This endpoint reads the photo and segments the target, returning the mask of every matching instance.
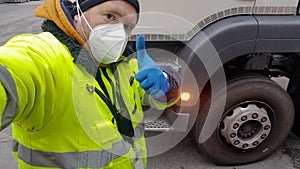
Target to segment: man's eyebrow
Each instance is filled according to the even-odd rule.
[[[106,7],[103,11],[105,12],[109,12],[113,14],[115,14],[119,16],[122,16],[120,12],[118,11],[120,11],[119,7],[111,6]]]

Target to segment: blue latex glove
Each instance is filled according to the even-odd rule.
[[[139,35],[136,40],[137,57],[138,61],[139,72],[135,75],[136,80],[140,82],[140,86],[149,94],[153,97],[153,98],[158,99],[165,95],[168,91],[170,87],[168,80],[164,75],[162,71],[146,52],[145,42],[144,37],[143,35]]]

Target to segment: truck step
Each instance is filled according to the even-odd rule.
[[[190,114],[186,113],[177,113],[171,109],[166,109],[164,113],[165,114],[158,117],[159,118],[156,117],[146,116],[144,120],[145,124],[145,131],[158,132],[186,132],[188,128],[188,125]]]
[[[167,120],[163,119],[154,119],[156,120],[146,122],[145,125],[145,131],[156,131],[160,132],[169,131],[170,129],[170,125]]]

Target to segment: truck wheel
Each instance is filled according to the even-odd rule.
[[[200,108],[194,130],[194,135],[197,143],[202,153],[211,160],[216,163],[222,165],[230,165],[243,164],[258,161],[268,156],[285,141],[292,127],[294,115],[294,109],[292,101],[286,91],[284,90],[274,82],[263,76],[252,75],[250,76],[244,76],[235,78],[227,82],[227,97],[224,111],[219,123],[214,132],[207,140],[202,143],[199,142],[199,136],[210,106],[210,99],[206,99]]]

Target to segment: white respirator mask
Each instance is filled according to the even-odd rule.
[[[120,57],[124,51],[126,47],[128,41],[127,34],[124,28],[124,25],[120,23],[112,24],[108,24],[98,25],[93,28],[89,24],[80,8],[78,1],[79,0],[76,0],[77,9],[78,17],[82,16],[91,31],[87,40],[92,54],[97,61],[103,64],[109,64],[117,61]],[[80,23],[82,18],[79,18]]]

